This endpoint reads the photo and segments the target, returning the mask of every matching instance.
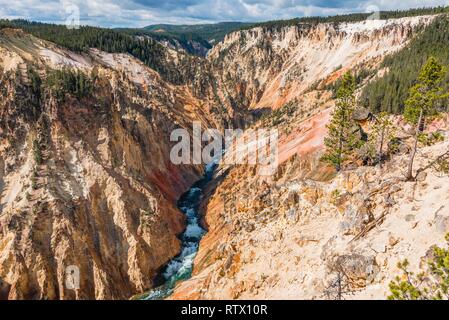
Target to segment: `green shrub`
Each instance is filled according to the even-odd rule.
[[[87,75],[80,71],[76,71],[66,68],[60,70],[54,70],[49,73],[46,81],[46,85],[56,97],[60,101],[64,100],[66,94],[70,94],[74,96],[79,100],[83,98],[91,95],[93,90],[93,83],[90,76]]]
[[[34,140],[33,143],[33,154],[35,162],[39,165],[42,164],[43,160],[42,152],[40,146],[39,142],[36,140]]]
[[[431,146],[437,143],[444,141],[444,136],[439,132],[432,132],[434,133],[426,134],[420,134],[418,138],[419,142],[424,146]]]
[[[448,248],[434,247],[432,256],[427,263],[427,270],[416,275],[416,274],[408,270],[409,263],[406,259],[402,262],[398,263],[398,267],[402,272],[402,276],[397,276],[394,280],[390,282],[389,286],[391,294],[388,298],[390,300],[445,300],[449,299],[449,233],[446,238]]]

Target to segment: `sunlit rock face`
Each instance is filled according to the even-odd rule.
[[[190,131],[192,121],[201,121],[205,127],[217,127],[216,116],[210,116],[210,103],[207,96],[200,99],[187,86],[175,86],[162,80],[159,74],[128,55],[106,53],[95,50],[82,55],[69,52],[17,30],[6,29],[0,32],[0,81],[2,90],[0,100],[0,297],[13,299],[126,299],[151,287],[157,271],[180,251],[180,241],[176,236],[184,230],[184,217],[176,205],[178,198],[203,174],[200,166],[188,165],[174,166],[170,160],[170,133],[177,128],[185,128]],[[29,70],[31,66],[44,80],[52,70],[67,68],[88,74],[96,72],[95,89],[90,96],[79,100],[68,94],[62,102],[46,89],[38,103],[33,103],[33,90]],[[79,290],[68,290],[65,284],[68,266],[77,266],[80,276]]]
[[[221,74],[223,85],[236,103],[258,109],[268,108],[277,109],[297,97],[301,96],[313,85],[323,81],[327,83],[335,80],[344,72],[361,64],[375,61],[403,47],[413,34],[416,27],[429,24],[436,16],[425,16],[390,20],[370,20],[356,23],[324,24],[311,25],[303,24],[288,27],[270,28],[261,27],[229,34],[224,41],[216,45],[208,54],[208,58],[217,68],[217,72]]]
[[[208,231],[201,242],[192,278],[178,285],[171,299],[333,299],[331,284],[339,270],[348,275],[348,286],[351,293],[345,299],[385,299],[388,294],[388,284],[398,272],[397,262],[408,257],[413,270],[418,270],[431,245],[443,245],[446,231],[440,222],[448,220],[448,212],[444,209],[448,201],[449,181],[447,176],[433,169],[415,185],[402,181],[403,171],[407,164],[410,138],[405,139],[404,148],[381,169],[356,165],[339,175],[320,161],[326,129],[335,102],[324,88],[348,70],[362,68],[376,68],[387,54],[403,48],[415,34],[416,27],[428,24],[434,17],[417,17],[386,21],[373,21],[335,25],[321,24],[309,27],[291,27],[272,30],[260,28],[234,33],[212,49],[208,56],[223,74],[223,84],[238,102],[254,110],[276,109],[281,111],[255,125],[279,128],[279,170],[273,177],[260,177],[252,166],[233,166],[210,187],[210,195],[203,204],[204,224]],[[417,166],[424,165],[448,148],[448,120],[447,116],[428,126],[427,131],[439,130],[447,135],[445,141],[422,149]],[[407,126],[398,117],[395,122],[399,137],[407,137]],[[358,119],[363,130],[370,133],[372,122],[364,116]],[[389,70],[380,70],[380,75]]]
[[[397,180],[407,156],[401,153],[379,173],[376,168],[361,168],[336,176],[332,169],[321,165],[319,160],[324,138],[334,102],[330,91],[322,89],[351,68],[376,68],[386,55],[404,47],[419,26],[428,24],[435,17],[414,17],[397,20],[287,27],[275,30],[259,28],[233,33],[211,50],[206,59],[199,58],[186,85],[174,85],[129,55],[107,53],[92,49],[88,54],[76,54],[16,30],[0,30],[0,299],[125,299],[154,287],[154,278],[165,265],[180,253],[181,241],[177,236],[186,230],[192,237],[207,231],[200,243],[191,279],[178,284],[171,298],[322,298],[335,265],[340,264],[351,272],[358,298],[373,297],[382,298],[398,258],[410,257],[414,268],[430,245],[441,243],[448,217],[445,210],[437,210],[447,202],[448,180],[432,170],[419,183],[418,188]],[[205,171],[200,165],[173,165],[169,158],[171,146],[170,133],[178,127],[191,131],[193,120],[208,128],[243,127],[275,127],[279,129],[279,172],[271,178],[261,178],[253,168],[244,166],[229,167],[226,175],[214,181],[203,190],[204,200],[200,208],[202,223],[185,230],[186,218],[177,206],[177,200]],[[66,68],[96,74],[95,89],[90,96],[79,99],[69,95],[62,101],[46,89],[37,104],[28,67],[32,68],[45,80],[49,72]],[[69,265],[78,268],[80,276],[79,290],[67,289],[66,280]],[[416,160],[421,164],[447,146],[447,140],[427,149]],[[183,69],[181,53],[166,48],[165,57]],[[378,223],[386,206],[389,214],[366,237],[356,238],[372,223]],[[281,110],[275,119],[262,120],[261,116],[272,110]],[[437,127],[447,131],[447,119],[442,119]],[[433,195],[417,203],[426,194]]]

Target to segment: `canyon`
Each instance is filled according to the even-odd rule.
[[[401,179],[408,153],[398,153],[381,168],[353,164],[351,169],[338,173],[320,161],[326,129],[336,100],[329,88],[347,71],[371,71],[359,87],[388,72],[378,68],[385,57],[406,47],[410,40],[435,19],[434,15],[385,20],[370,20],[348,23],[303,24],[276,28],[258,27],[230,33],[194,64],[185,65],[186,53],[164,47],[163,53],[180,71],[190,72],[185,83],[173,83],[131,55],[91,49],[86,53],[73,52],[16,29],[0,28],[0,299],[126,299],[154,288],[158,274],[181,250],[180,236],[185,230],[186,219],[176,202],[206,172],[202,165],[175,165],[170,162],[171,132],[179,127],[191,132],[193,122],[198,121],[206,128],[276,128],[279,132],[279,169],[273,176],[261,177],[252,165],[218,166],[214,178],[204,189],[200,209],[202,226],[207,232],[200,241],[191,278],[178,283],[169,299],[331,299],[328,288],[338,270],[343,270],[350,280],[351,292],[348,298],[385,298],[398,261],[408,258],[414,271],[418,269],[431,246],[444,244],[444,236],[449,230],[449,177],[433,168],[421,173],[414,184]],[[73,70],[94,75],[94,90],[90,96],[79,98],[69,95],[59,100],[50,88],[43,91],[37,104],[30,68],[44,80],[54,70]],[[449,120],[447,114],[425,130],[442,132],[444,139],[434,145],[420,148],[416,166],[423,166],[449,148]],[[76,265],[81,275],[79,289],[71,290],[65,286],[66,267]],[[399,116],[393,119],[406,145],[411,143],[410,129]],[[370,125],[368,112],[359,121],[368,133]]]

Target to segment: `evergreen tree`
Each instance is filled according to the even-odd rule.
[[[45,82],[45,87],[50,89],[59,101],[63,101],[67,93],[71,94],[79,100],[83,98],[91,95],[93,91],[93,80],[89,76],[85,74],[81,71],[75,71],[68,68],[64,68],[60,70],[53,70],[49,73]]]
[[[449,22],[448,15],[444,15],[436,18],[429,26],[420,27],[413,33],[416,34],[405,48],[385,57],[379,68],[388,71],[381,76],[374,76],[362,90],[360,98],[360,104],[374,112],[386,111],[390,113],[403,114],[405,106],[404,103],[407,99],[409,90],[415,83],[421,69],[431,56],[435,57],[438,61],[444,65],[449,65]],[[443,111],[449,111],[449,99],[443,99],[438,104],[438,108]],[[449,72],[443,80],[442,85],[446,90],[449,90]]]
[[[345,160],[356,148],[360,146],[360,140],[356,134],[356,125],[352,117],[356,105],[355,92],[355,78],[349,71],[342,78],[337,91],[337,102],[330,122],[328,126],[328,135],[325,140],[326,151],[322,159],[322,160],[335,166],[337,171],[341,171],[342,164]]]
[[[430,57],[427,62],[422,68],[416,84],[410,88],[409,97],[405,102],[405,106],[404,116],[407,121],[415,126],[415,134],[413,147],[409,162],[406,179],[413,180],[413,164],[416,154],[419,137],[424,128],[426,118],[437,115],[436,102],[448,96],[443,93],[441,85],[446,73],[445,69],[434,57]]]
[[[406,260],[402,262],[398,263],[398,267],[403,273],[401,277],[397,276],[389,285],[391,294],[388,298],[390,300],[438,300],[449,299],[449,248],[434,247],[431,259],[427,263],[427,270],[416,275],[416,274],[408,270],[409,262]],[[449,233],[445,238],[449,247]]]

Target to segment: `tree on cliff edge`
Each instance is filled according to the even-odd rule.
[[[396,276],[394,280],[390,282],[389,286],[391,295],[387,296],[389,300],[449,300],[449,233],[446,236],[447,247],[442,247],[434,246],[428,259],[426,269],[418,274],[416,274],[408,269],[410,263],[406,260],[398,263],[398,267],[402,272],[401,276]]]
[[[337,91],[337,100],[334,112],[333,112],[331,121],[327,127],[328,131],[328,135],[325,139],[324,143],[326,148],[326,151],[322,158],[322,160],[335,166],[337,171],[341,171],[342,164],[349,155],[359,146],[360,140],[354,129],[356,126],[352,116],[356,106],[355,90],[356,84],[354,76],[348,71],[343,77]]]
[[[414,180],[413,171],[413,165],[417,150],[419,137],[423,130],[425,125],[426,118],[432,117],[437,115],[436,105],[438,101],[446,97],[442,92],[441,84],[445,76],[446,72],[445,68],[433,57],[430,57],[421,70],[416,84],[410,88],[409,97],[405,102],[404,116],[407,122],[408,122],[415,126],[415,134],[413,147],[409,162],[406,178],[410,181]]]

